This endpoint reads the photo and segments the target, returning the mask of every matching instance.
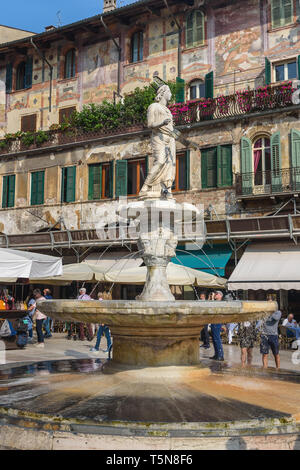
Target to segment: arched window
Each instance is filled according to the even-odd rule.
[[[138,31],[133,34],[131,38],[131,62],[135,62],[142,61],[143,59],[143,33],[142,31]]]
[[[25,62],[21,62],[17,67],[16,72],[16,90],[20,90],[25,89],[25,84],[26,68],[26,64]]]
[[[65,56],[65,63],[64,78],[70,78],[75,77],[76,71],[76,50],[74,49],[72,49],[68,51]]]
[[[203,45],[205,40],[205,17],[203,12],[199,10],[195,10],[190,13],[187,18],[186,23],[186,46],[191,47],[201,45]]]
[[[266,137],[259,137],[254,141],[253,148],[253,161],[254,183],[255,186],[263,186],[271,184],[271,157],[270,138]]]
[[[189,99],[192,100],[201,98],[205,98],[206,94],[205,93],[205,82],[201,80],[194,80],[190,83],[189,90]]]

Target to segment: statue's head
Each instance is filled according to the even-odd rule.
[[[165,97],[168,103],[171,100],[172,96],[171,90],[170,89],[168,85],[163,85],[158,88],[155,100],[158,102],[160,102],[163,97]]]

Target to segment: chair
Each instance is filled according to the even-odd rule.
[[[284,349],[288,349],[291,348],[292,343],[295,341],[296,337],[295,335],[293,336],[288,336],[287,332],[288,328],[285,326],[281,325],[280,327],[279,325],[280,338],[280,342],[282,346]]]

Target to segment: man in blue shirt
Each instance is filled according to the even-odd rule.
[[[221,338],[221,334],[222,324],[211,324],[211,331],[213,343],[214,348],[215,352],[214,356],[209,359],[211,359],[219,361],[224,361],[224,353]],[[220,291],[216,291],[214,294],[214,300],[217,301],[222,301],[223,299],[223,293]]]

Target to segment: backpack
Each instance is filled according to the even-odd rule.
[[[16,343],[19,348],[24,348],[27,344],[27,333],[21,332],[22,333],[18,333]]]
[[[15,326],[15,330],[19,333],[27,333],[29,322],[27,319],[17,319],[16,322]]]

